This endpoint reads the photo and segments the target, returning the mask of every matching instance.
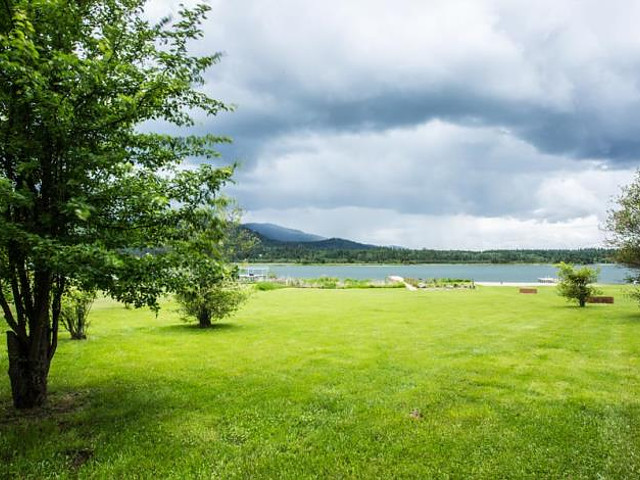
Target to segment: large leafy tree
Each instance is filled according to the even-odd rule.
[[[202,36],[200,25],[208,7],[183,8],[175,18],[153,23],[143,17],[144,0],[0,0],[0,305],[9,328],[7,335],[9,374],[15,407],[34,407],[46,402],[48,368],[56,350],[62,296],[68,285],[101,290],[115,298],[133,305],[157,307],[160,294],[182,289],[189,266],[196,265],[214,280],[224,278],[227,272],[219,247],[225,228],[225,202],[218,192],[232,174],[232,167],[215,168],[205,161],[199,168],[181,168],[184,159],[216,157],[214,145],[224,139],[211,136],[173,136],[142,132],[137,126],[146,121],[160,121],[180,127],[192,126],[194,111],[212,116],[228,107],[198,89],[203,83],[203,72],[217,61],[219,56],[191,56],[187,42]]]
[[[637,272],[635,278],[631,278],[636,284],[640,283],[640,171],[639,169],[634,180],[630,185],[623,188],[622,192],[618,199],[618,208],[610,212],[607,226],[612,236],[611,243],[618,248],[617,256],[617,260],[621,263],[633,269]],[[636,288],[631,294],[640,302],[640,288]]]

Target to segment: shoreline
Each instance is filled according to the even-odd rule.
[[[359,280],[383,280],[390,276],[399,276],[416,279],[464,279],[489,286],[532,286],[545,285],[537,280],[557,276],[557,268],[550,264],[473,264],[467,263],[403,264],[368,263],[364,264],[313,264],[270,263],[265,262],[258,264],[237,264],[241,272],[245,269],[264,267],[267,276],[275,276],[285,278],[316,278],[323,277],[349,278]],[[598,264],[594,267],[600,269],[599,283],[625,285],[627,279],[636,274],[627,268],[614,264]]]
[[[525,265],[540,266],[556,266],[552,263],[539,263],[517,262],[492,263],[484,262],[461,262],[453,263],[449,262],[439,263],[336,263],[332,262],[322,263],[277,262],[234,262],[238,267],[247,266],[294,266],[309,267],[335,266],[374,267],[397,266],[401,267],[422,266],[455,266],[462,265],[485,266],[503,266],[512,265],[521,266]],[[587,266],[619,266],[623,268],[625,267],[616,263],[595,263],[593,264],[583,264]],[[582,264],[574,264],[577,265],[584,265]]]
[[[482,281],[475,281],[475,285],[490,287],[557,287],[559,283],[548,283],[526,282],[504,282]],[[633,284],[627,283],[619,284],[621,283],[605,283],[598,282],[591,284],[597,287],[608,287],[629,286],[633,286]]]
[[[475,285],[491,287],[552,287],[556,287],[558,283],[550,283],[528,282],[513,282],[479,281],[475,281]]]

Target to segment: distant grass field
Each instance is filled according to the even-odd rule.
[[[612,286],[604,290],[616,296],[616,305],[590,305],[584,310],[569,305],[550,288],[539,288],[539,295],[520,295],[514,287],[451,291],[281,289],[256,293],[236,317],[206,332],[180,322],[174,307],[168,303],[157,318],[149,311],[130,310],[105,299],[95,305],[87,342],[62,340],[50,374],[51,405],[44,411],[16,415],[11,407],[5,345],[0,349],[0,478],[143,478],[147,479],[320,478],[640,478],[640,309]]]

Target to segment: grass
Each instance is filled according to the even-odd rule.
[[[50,374],[51,406],[37,412],[17,413],[11,409],[8,379],[0,380],[0,478],[279,478],[639,478],[640,466],[640,310],[615,287],[606,287],[605,293],[616,297],[616,305],[591,305],[582,310],[568,305],[550,288],[539,288],[539,295],[519,295],[516,288],[411,292],[397,289],[337,290],[285,289],[257,293],[236,317],[207,331],[181,323],[173,305],[167,305],[156,318],[152,312],[130,310],[105,299],[95,304],[88,341],[62,340]],[[0,349],[0,371],[7,371],[6,349]]]

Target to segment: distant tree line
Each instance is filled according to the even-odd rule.
[[[292,263],[311,264],[334,263],[385,263],[408,264],[437,263],[473,263],[496,264],[519,263],[564,263],[579,264],[612,263],[617,252],[613,249],[594,248],[571,250],[567,249],[549,250],[497,250],[475,251],[457,250],[405,249],[385,247],[369,247],[360,249],[326,248],[318,248],[312,244],[317,242],[300,243],[270,242],[259,241],[249,250],[236,257],[236,261],[275,263]]]

